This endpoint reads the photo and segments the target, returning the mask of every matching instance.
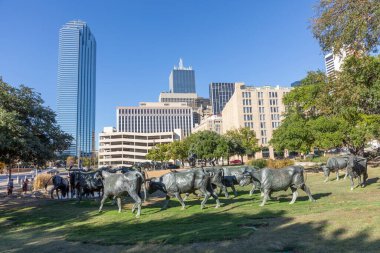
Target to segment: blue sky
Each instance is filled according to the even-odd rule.
[[[250,0],[192,0],[89,1],[25,0],[0,0],[0,74],[6,82],[15,85],[24,84],[33,88],[40,93],[48,106],[56,109],[58,45],[59,28],[69,20],[80,19],[87,22],[97,40],[97,89],[96,128],[98,133],[105,126],[115,126],[115,107],[123,105],[136,105],[141,101],[157,101],[159,92],[168,90],[168,77],[173,66],[178,64],[179,57],[183,58],[185,66],[192,66],[195,71],[198,95],[208,97],[208,83],[213,82],[231,82],[240,81],[253,86],[270,85],[289,86],[291,82],[301,79],[311,70],[324,69],[323,55],[309,28],[316,1],[306,0],[299,1],[289,0],[256,1]]]

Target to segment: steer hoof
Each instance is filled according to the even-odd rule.
[[[203,207],[205,206],[201,205],[201,210],[205,208]]]
[[[185,209],[184,205],[182,208],[181,206],[181,210],[185,210]]]
[[[355,188],[351,187],[350,190],[353,191],[353,189]]]
[[[138,214],[134,217],[139,218],[140,218],[140,214]]]
[[[263,204],[261,204],[258,206],[262,207],[265,205]]]

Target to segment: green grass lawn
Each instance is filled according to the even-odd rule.
[[[291,198],[290,191],[272,194],[279,199],[269,201],[265,207],[259,207],[261,200],[258,192],[251,197],[248,193],[249,187],[243,188],[238,187],[239,197],[231,199],[221,198],[222,207],[215,209],[215,201],[210,198],[205,209],[200,211],[200,201],[195,198],[188,199],[186,210],[180,210],[180,204],[176,199],[171,200],[169,209],[160,211],[164,199],[150,199],[149,203],[144,204],[141,217],[137,220],[130,210],[131,204],[127,202],[122,213],[117,213],[117,207],[109,202],[105,205],[103,213],[98,214],[99,203],[94,201],[84,201],[79,204],[74,201],[40,200],[22,204],[1,202],[0,211],[0,221],[1,231],[0,252],[21,252],[27,249],[31,252],[47,252],[54,246],[53,242],[57,241],[56,247],[62,247],[62,251],[70,251],[70,243],[77,245],[89,245],[100,252],[112,245],[118,245],[124,249],[133,248],[136,244],[142,249],[151,245],[158,251],[175,251],[204,252],[214,252],[226,250],[237,252],[254,248],[260,252],[380,252],[380,168],[370,168],[369,173],[369,185],[364,188],[357,188],[351,193],[348,180],[323,182],[322,174],[308,173],[307,182],[317,202],[311,203],[301,189],[297,202],[293,205],[289,205]],[[110,251],[120,252],[120,248],[109,247]],[[68,243],[67,249],[64,244]]]

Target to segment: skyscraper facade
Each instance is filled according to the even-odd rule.
[[[340,71],[344,61],[346,58],[350,53],[349,51],[342,49],[339,54],[336,54],[330,53],[326,55],[325,56],[325,61],[326,75],[329,77],[334,77],[336,71]]]
[[[232,96],[234,92],[235,88],[235,83],[211,83],[209,86],[209,95],[212,108],[213,115],[219,115],[222,111],[224,107],[229,100]]]
[[[195,74],[191,67],[185,67],[184,68],[182,59],[180,59],[178,68],[176,65],[170,74],[169,79],[169,89],[171,93],[196,93],[195,84]]]
[[[72,135],[74,139],[69,149],[64,152],[64,154],[71,155],[90,155],[94,149],[95,141],[95,108],[96,86],[96,41],[90,29],[84,21],[71,21],[62,26],[59,33],[59,45],[58,76],[57,121],[63,131]]]

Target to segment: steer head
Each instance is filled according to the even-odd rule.
[[[152,178],[148,185],[148,193],[151,194],[157,191],[161,191],[165,193],[166,193],[166,188],[164,184],[157,179],[156,178]]]
[[[241,185],[239,186],[244,186],[249,185],[252,181],[252,177],[251,173],[247,172],[245,172],[244,171],[243,176],[239,184]]]
[[[325,165],[324,165],[321,167],[323,171],[325,177],[329,177],[330,171],[330,169]]]

